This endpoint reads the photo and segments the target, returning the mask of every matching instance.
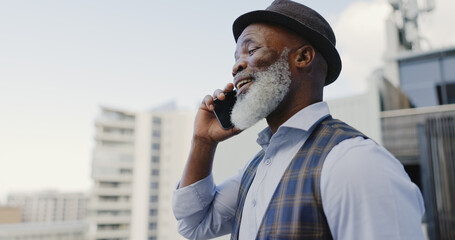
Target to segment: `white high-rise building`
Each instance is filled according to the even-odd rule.
[[[171,196],[176,184],[180,177],[189,151],[195,113],[193,110],[179,110],[171,106],[165,108],[153,110],[149,112],[132,112],[110,108],[102,107],[101,114],[96,121],[96,144],[93,155],[92,176],[94,182],[90,202],[90,239],[132,239],[150,239],[169,240],[182,239],[177,232],[177,222],[173,215],[171,207]]]
[[[42,192],[24,193],[14,193],[9,195],[7,201],[7,205],[18,207],[22,210],[22,222],[55,222],[70,221],[85,220],[88,198],[87,193],[64,193],[56,191],[40,191]]]

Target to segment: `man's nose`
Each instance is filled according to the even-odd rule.
[[[239,58],[236,62],[233,67],[232,74],[233,77],[235,77],[237,73],[241,72],[242,70],[246,69],[247,65],[246,61],[243,58]]]

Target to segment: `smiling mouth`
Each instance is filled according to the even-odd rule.
[[[253,79],[245,79],[240,81],[236,84],[236,88],[239,89],[243,86],[247,84],[248,83],[253,81]]]

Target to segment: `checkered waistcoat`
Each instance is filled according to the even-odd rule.
[[[329,116],[317,125],[312,133],[290,163],[274,193],[266,211],[258,232],[256,239],[260,240],[271,239],[275,239],[286,240],[290,239],[309,240],[321,240],[332,239],[330,231],[322,206],[320,187],[320,179],[322,166],[327,155],[335,145],[346,139],[361,136],[366,138],[364,135],[341,121],[333,119]],[[237,207],[231,240],[237,240],[244,203],[248,190],[255,176],[256,170],[264,155],[264,151],[260,151],[254,158],[246,170],[242,178],[237,203]]]

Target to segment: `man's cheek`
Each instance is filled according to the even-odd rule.
[[[260,71],[267,69],[268,67],[277,61],[279,57],[278,53],[277,53],[273,51],[268,51],[263,53],[259,56],[258,56],[255,62],[255,67]]]

